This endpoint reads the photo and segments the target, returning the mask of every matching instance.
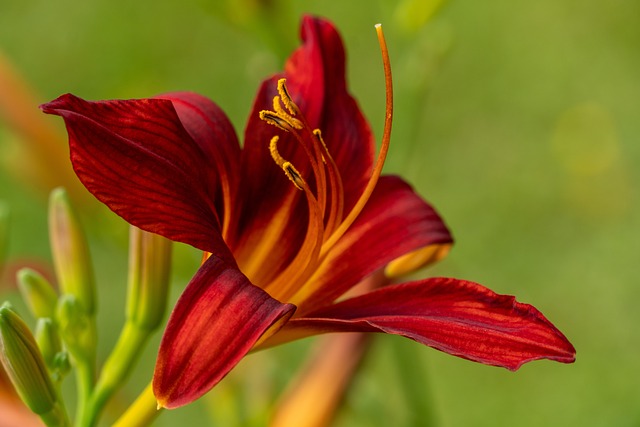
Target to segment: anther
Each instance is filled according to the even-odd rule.
[[[277,88],[283,103],[289,112],[294,116],[298,115],[300,114],[300,110],[292,99],[287,89],[286,84],[286,80],[287,79],[283,78],[278,80],[278,84]]]
[[[287,161],[282,166],[283,169],[286,175],[299,190],[304,190],[305,182],[296,169],[291,163]]]
[[[302,124],[296,119],[287,115],[281,114],[266,110],[264,110],[259,112],[259,117],[266,122],[288,132],[293,132],[297,129],[302,129]]]
[[[286,175],[299,190],[304,190],[307,184],[306,183],[292,163],[284,159],[279,153],[277,148],[278,136],[275,136],[271,139],[269,147],[270,153],[275,163],[282,168]]]
[[[295,118],[286,111],[282,106],[283,102],[280,96],[276,95],[273,99],[273,108],[276,116],[277,116],[291,124],[297,129],[302,129],[303,125],[301,121]]]

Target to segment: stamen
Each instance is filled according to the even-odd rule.
[[[291,115],[290,116],[289,112],[282,107],[283,102],[280,96],[276,95],[273,99],[273,108],[277,116],[284,118],[289,122],[294,123],[298,129],[302,128],[302,123]]]
[[[288,161],[283,158],[278,151],[277,147],[277,143],[279,139],[279,136],[274,136],[270,142],[269,149],[272,157],[276,164],[282,168],[286,175],[299,190],[303,190],[307,185],[303,178],[291,162]]]
[[[322,137],[320,129],[316,129],[312,131],[314,135],[323,148],[324,152],[328,154],[328,149]],[[321,156],[322,161],[325,165],[327,163],[326,160],[324,153],[322,153]]]
[[[280,79],[278,82],[278,91],[280,95],[273,98],[273,111],[264,110],[260,112],[260,118],[268,123],[280,128],[291,133],[300,144],[304,150],[310,162],[316,184],[316,192],[318,203],[321,207],[321,211],[324,212],[326,205],[326,186],[324,169],[320,164],[320,158],[324,163],[325,159],[321,149],[316,142],[313,132],[301,113],[299,109],[293,101],[286,87],[286,79]],[[299,189],[302,181],[301,175],[294,168],[295,173],[289,168],[285,172],[296,185]],[[287,110],[293,114],[300,114],[300,120],[291,115],[282,107],[281,102],[285,106]],[[298,130],[303,130],[303,132],[298,132]]]
[[[331,191],[330,211],[327,220],[325,228],[325,240],[331,235],[342,219],[344,204],[344,195],[342,179],[340,172],[336,164],[327,147],[320,130],[316,128],[313,133],[322,148],[323,152],[321,155],[323,162],[327,165],[327,159],[330,161],[327,167],[329,179],[329,187]]]
[[[300,114],[300,110],[292,99],[287,89],[286,84],[286,78],[282,78],[278,80],[278,84],[277,88],[283,103],[291,115],[295,116]]]
[[[303,179],[299,173],[295,168],[290,162],[285,162],[282,166],[285,173],[293,183],[299,190],[303,190],[306,185],[305,181]]]
[[[259,114],[260,119],[268,123],[288,132],[293,132],[297,129],[301,129],[302,125],[299,120],[296,119],[287,115],[282,115],[272,111],[266,110],[262,110]]]

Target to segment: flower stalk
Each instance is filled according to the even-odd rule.
[[[74,295],[67,294],[61,296],[59,300],[56,315],[62,340],[70,354],[76,371],[76,381],[78,400],[76,415],[77,420],[84,418],[91,393],[94,384],[97,335],[95,319],[86,313],[83,306]]]
[[[89,407],[81,424],[86,427],[95,425],[104,406],[115,391],[121,387],[131,372],[149,338],[161,324],[166,310],[169,288],[171,252],[171,242],[163,237],[143,231],[135,227],[130,227],[129,274],[125,323],[115,347],[103,366],[98,380],[91,396]]]
[[[134,402],[114,424],[113,427],[136,427],[150,425],[153,421],[158,416],[163,412],[163,408],[158,406],[156,398],[153,392],[153,387],[151,383],[147,385],[147,386]]]
[[[291,384],[289,389],[279,402],[273,417],[269,423],[269,427],[327,427],[331,425],[369,346],[371,337],[361,333],[322,337],[317,344],[316,351],[303,369],[300,376]]]

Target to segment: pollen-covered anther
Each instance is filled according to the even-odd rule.
[[[277,148],[278,136],[274,136],[270,142],[269,150],[272,157],[276,164],[282,168],[286,175],[299,190],[303,190],[307,185],[305,181],[297,170],[292,163],[284,159],[279,153]]]
[[[282,115],[283,111],[279,112],[275,112],[267,110],[264,110],[259,113],[259,118],[268,123],[288,132],[293,132],[298,129],[302,129],[302,125],[300,121],[292,117],[287,114],[283,114]]]
[[[286,175],[299,190],[304,190],[304,186],[306,186],[305,182],[295,167],[291,163],[287,161],[282,166],[283,169]]]
[[[295,116],[300,114],[300,110],[291,97],[286,86],[286,78],[282,78],[278,80],[277,90],[283,103],[291,115]]]

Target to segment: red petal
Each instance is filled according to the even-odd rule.
[[[190,403],[203,395],[220,381],[250,350],[263,334],[275,332],[293,313],[295,306],[278,302],[261,289],[254,286],[236,269],[212,255],[202,266],[182,294],[171,315],[161,343],[153,380],[154,392],[160,405],[167,408],[174,408]]]
[[[533,306],[516,302],[514,296],[500,295],[476,283],[448,278],[433,278],[424,280],[386,287],[314,312],[305,317],[291,320],[267,345],[295,339],[314,334],[334,331],[349,332],[382,332],[401,335],[450,354],[482,363],[515,370],[528,361],[545,358],[569,364],[575,360],[575,350],[566,337]]]
[[[128,222],[144,230],[156,233],[173,240],[187,243],[200,249],[222,255],[229,252],[220,235],[219,211],[214,202],[220,190],[218,181],[211,172],[214,161],[210,156],[212,150],[205,150],[193,140],[181,121],[171,101],[162,99],[124,100],[89,102],[68,94],[42,106],[44,112],[63,116],[69,135],[71,158],[74,169],[83,183],[95,196]],[[221,136],[228,138],[227,145],[233,144],[236,136],[225,134]],[[192,127],[193,121],[189,120],[186,124]],[[200,134],[192,130],[193,135]]]
[[[194,141],[204,153],[208,163],[206,170],[210,175],[208,179],[210,183],[218,183],[214,188],[221,187],[215,203],[217,211],[233,217],[232,211],[235,207],[235,197],[237,196],[241,150],[234,128],[223,111],[213,102],[204,96],[190,92],[176,92],[159,96],[158,98],[168,99],[172,101],[181,122]]]
[[[362,279],[400,256],[428,245],[452,242],[452,237],[443,221],[434,209],[415,193],[411,187],[400,178],[392,176],[382,176],[379,181],[370,199],[359,217],[341,239],[330,249],[326,258],[302,291],[292,301],[299,306],[298,314],[305,313],[316,308],[329,304]]]

